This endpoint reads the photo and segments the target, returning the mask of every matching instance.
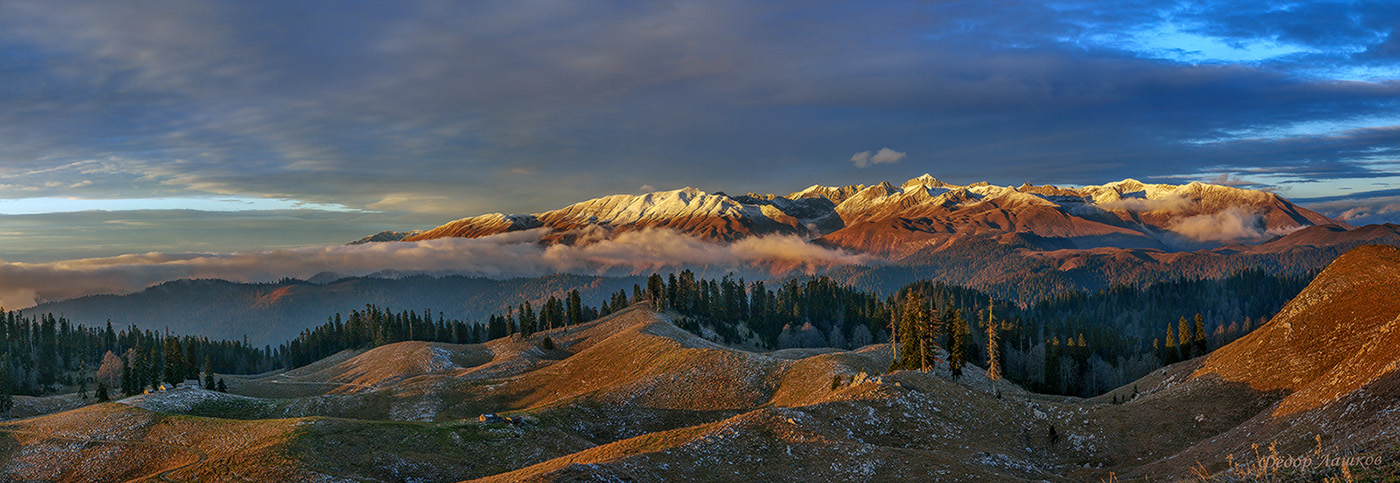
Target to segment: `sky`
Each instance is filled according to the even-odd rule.
[[[536,212],[603,195],[692,186],[708,191],[786,193],[814,184],[896,183],[925,173],[956,183],[1087,185],[1125,179],[1178,183],[1196,180],[1267,189],[1355,224],[1400,220],[1400,2],[1169,1],[789,2],[704,0],[695,2],[461,1],[214,2],[168,1],[90,2],[0,0],[0,261],[23,264],[152,252],[222,253],[339,244],[384,230],[425,228],[486,212]]]

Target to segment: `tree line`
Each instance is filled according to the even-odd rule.
[[[927,280],[908,284],[888,295],[858,290],[821,276],[786,280],[775,289],[728,276],[715,280],[697,279],[692,272],[649,276],[645,293],[658,308],[678,313],[677,325],[699,335],[726,343],[762,348],[817,347],[855,348],[873,343],[893,343],[892,369],[945,368],[958,376],[966,363],[994,364],[997,374],[1038,392],[1090,397],[1121,386],[1167,364],[1202,355],[1253,331],[1304,288],[1316,272],[1302,275],[1273,275],[1251,268],[1220,279],[1176,279],[1148,285],[1117,285],[1095,292],[1067,292],[1024,306],[980,291]]]
[[[894,341],[897,355],[891,368],[924,370],[939,364],[957,374],[966,363],[994,364],[1000,375],[1039,392],[1092,396],[1129,382],[1163,365],[1206,353],[1256,329],[1306,286],[1312,275],[1271,275],[1259,270],[1246,270],[1218,280],[1178,279],[1144,286],[1119,285],[1095,292],[1066,292],[1026,305],[996,299],[985,292],[931,281],[912,282],[887,295],[855,289],[823,276],[788,279],[770,286],[762,281],[749,283],[732,275],[705,280],[688,270],[666,275],[651,274],[645,285],[615,293],[596,307],[584,304],[577,290],[550,297],[537,308],[526,300],[480,322],[449,319],[428,309],[395,311],[373,305],[334,316],[278,346],[253,347],[245,340],[218,340],[188,335],[178,336],[140,327],[83,327],[51,314],[35,316],[0,309],[0,394],[44,395],[75,386],[86,395],[91,381],[115,393],[133,394],[164,381],[174,383],[204,375],[206,386],[217,386],[210,374],[248,374],[302,366],[347,349],[363,349],[408,340],[471,344],[588,322],[642,300],[679,315],[675,321],[683,328],[716,341],[755,348],[824,347],[851,348]]]
[[[206,337],[172,335],[135,326],[117,329],[109,322],[103,327],[87,327],[50,314],[30,315],[21,312],[0,309],[0,409],[8,409],[11,395],[44,395],[75,386],[85,395],[94,387],[87,384],[103,362],[118,359],[125,361],[130,369],[142,375],[143,382],[159,382],[168,370],[172,376],[198,374],[201,363],[220,373],[253,373],[279,368],[274,348],[254,348],[245,340],[212,340]],[[119,386],[113,377],[105,387],[114,390]]]

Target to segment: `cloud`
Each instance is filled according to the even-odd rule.
[[[875,164],[891,164],[901,161],[906,158],[906,153],[895,151],[887,147],[881,149],[873,154],[869,151],[865,151],[854,154],[850,159],[857,168],[865,168]]]
[[[1166,196],[1154,199],[1131,197],[1097,203],[1097,207],[1107,210],[1115,210],[1119,209],[1136,212],[1151,212],[1180,213],[1195,207],[1196,203],[1190,199],[1175,193],[1171,193]]]
[[[1267,236],[1263,217],[1257,213],[1238,207],[1231,207],[1218,212],[1175,218],[1169,221],[1167,228],[1177,234],[1198,242],[1234,242],[1258,240]]]
[[[650,184],[644,184],[638,188],[638,191],[645,193],[650,193],[658,190]]]
[[[445,238],[416,242],[396,242],[329,246],[237,253],[146,253],[45,263],[0,263],[0,305],[10,309],[29,307],[37,302],[104,293],[129,293],[160,282],[184,278],[215,278],[241,282],[273,281],[284,277],[307,278],[326,270],[349,275],[364,275],[382,271],[457,274],[493,277],[536,276],[561,272],[600,274],[640,273],[680,266],[777,272],[798,271],[812,273],[821,268],[878,262],[870,256],[816,246],[794,236],[771,236],[750,238],[732,243],[711,242],[670,230],[657,229],[626,232],[590,244],[542,246],[539,242],[548,229],[537,229],[473,239]]]
[[[1339,199],[1316,203],[1311,203],[1304,205],[1308,208],[1335,219],[1357,226],[1371,224],[1400,223],[1400,196],[1380,196],[1358,199]]]
[[[277,198],[452,218],[487,212],[533,212],[641,186],[708,186],[732,192],[782,192],[796,179],[821,177],[831,164],[806,162],[849,151],[851,143],[874,138],[930,160],[924,170],[970,181],[1094,184],[1113,179],[1230,171],[1266,182],[1352,178],[1389,175],[1373,161],[1399,159],[1400,131],[1366,119],[1392,119],[1400,104],[1400,84],[1336,77],[1349,71],[1395,72],[1397,10],[1381,2],[1293,4],[1281,9],[1276,2],[987,2],[768,4],[722,0],[657,2],[625,7],[605,2],[339,2],[225,2],[215,5],[153,0],[81,4],[64,0],[9,0],[0,19],[4,77],[0,75],[0,174],[10,196],[72,196],[92,199],[174,197],[216,193]],[[1141,39],[1170,20],[1176,30],[1213,43],[1252,45],[1264,40],[1303,47],[1307,52],[1259,61],[1174,62],[1158,49],[1201,50],[1190,45],[1153,45],[1137,51],[1121,39]],[[849,158],[857,167],[897,160],[879,150]],[[849,25],[881,25],[877,36]]]

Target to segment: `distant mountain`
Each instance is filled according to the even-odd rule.
[[[848,266],[830,270],[826,274],[842,282],[867,290],[891,291],[913,280],[930,279],[986,291],[1008,299],[1029,303],[1054,294],[1070,291],[1102,289],[1115,284],[1145,284],[1177,278],[1218,278],[1246,269],[1260,269],[1270,273],[1291,275],[1308,274],[1322,269],[1343,253],[1365,244],[1400,245],[1400,225],[1386,224],[1349,229],[1336,225],[1313,226],[1254,245],[1230,244],[1211,249],[1177,252],[1148,248],[1122,248],[1104,247],[1091,249],[1055,248],[1043,238],[1031,236],[1003,237],[999,239],[973,238],[943,249],[914,253],[894,263],[874,266]]]
[[[630,230],[669,229],[721,243],[757,236],[781,234],[803,237],[818,245],[875,255],[886,263],[834,268],[825,273],[864,289],[891,290],[916,279],[931,279],[985,290],[1027,303],[1061,291],[1102,288],[1115,283],[1141,284],[1180,276],[1214,278],[1250,267],[1294,275],[1319,270],[1344,251],[1365,243],[1400,244],[1400,225],[1375,225],[1358,229],[1299,206],[1274,193],[1194,182],[1185,185],[1149,184],[1130,179],[1097,186],[1071,188],[1046,185],[996,186],[985,183],[954,185],[925,174],[896,186],[890,184],[835,186],[816,185],[785,195],[708,193],[692,188],[636,195],[615,195],[581,202],[557,210],[525,215],[490,214],[461,219],[403,238],[410,241],[449,237],[480,237],[524,230],[541,230],[541,244],[589,244]]]
[[[730,197],[722,193],[709,194],[690,187],[678,190],[637,195],[615,195],[581,202],[557,210],[531,215],[490,214],[457,220],[404,239],[410,241],[449,237],[476,237],[544,227],[551,229],[545,239],[549,242],[585,242],[593,237],[649,228],[668,228],[711,240],[730,241],[754,235],[781,234],[809,235],[840,227],[841,221],[834,211],[835,204],[826,199],[794,199],[752,196]]]
[[[392,231],[386,230],[360,239],[349,243],[353,245],[375,242],[380,242],[401,241],[407,238],[423,233],[425,230],[399,231]]]
[[[23,311],[32,314],[52,313],[88,327],[102,326],[109,320],[118,329],[134,324],[144,329],[169,329],[174,333],[233,339],[247,337],[253,345],[277,344],[287,341],[307,328],[322,324],[337,312],[347,317],[350,310],[363,310],[368,303],[396,311],[429,309],[450,318],[484,322],[483,318],[529,299],[536,307],[551,295],[560,296],[576,288],[585,304],[596,305],[615,292],[646,282],[638,277],[608,277],[564,275],[502,280],[459,276],[437,277],[420,275],[394,279],[365,277],[345,278],[323,284],[292,280],[278,283],[247,284],[216,280],[180,280],[164,283],[128,295],[97,295],[43,304]]]
[[[476,237],[547,227],[544,243],[586,243],[621,232],[653,228],[671,229],[709,240],[726,241],[771,234],[790,234],[814,239],[824,245],[898,258],[945,249],[972,239],[988,239],[1006,243],[1033,243],[1033,248],[1147,248],[1168,251],[1186,251],[1238,243],[1256,243],[1306,227],[1322,225],[1349,226],[1292,203],[1274,193],[1199,183],[1182,185],[1146,184],[1130,179],[1105,185],[1074,188],[1029,185],[1004,187],[981,183],[962,186],[942,182],[926,174],[896,187],[888,183],[836,187],[816,185],[787,195],[707,193],[694,188],[635,195],[614,195],[577,203],[557,210],[533,214],[490,214],[460,219],[416,234],[379,234],[360,241],[401,239],[411,241],[448,237]]]

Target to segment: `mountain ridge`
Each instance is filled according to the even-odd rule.
[[[1080,249],[1111,247],[1185,251],[1214,248],[1234,243],[1256,244],[1310,226],[1331,225],[1351,229],[1349,225],[1294,204],[1276,193],[1195,182],[1179,185],[1145,183],[1132,179],[1075,188],[1046,185],[997,186],[984,182],[956,186],[925,174],[896,186],[888,182],[839,186],[816,185],[784,195],[751,193],[734,197],[722,192],[709,193],[692,187],[634,195],[618,194],[578,202],[555,210],[529,214],[486,214],[458,219],[433,228],[412,232],[382,232],[356,242],[417,241],[446,237],[475,238],[523,230],[547,229],[540,243],[590,243],[622,232],[651,229],[669,229],[710,241],[729,242],[752,236],[792,235],[810,239],[824,245],[899,258],[923,251],[940,250],[967,239],[1033,236],[1049,240],[1048,244]]]

